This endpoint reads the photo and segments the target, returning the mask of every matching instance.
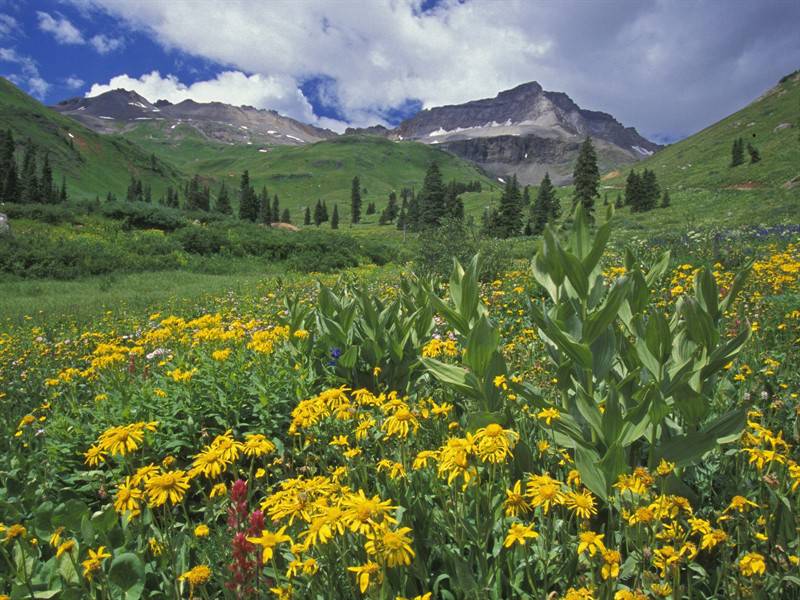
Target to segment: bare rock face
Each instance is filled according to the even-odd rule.
[[[183,136],[186,127],[196,130],[208,139],[225,143],[255,144],[297,145],[312,143],[335,136],[334,132],[297,121],[271,110],[262,110],[247,106],[238,107],[218,102],[200,103],[189,100],[174,104],[162,99],[152,103],[135,92],[122,89],[116,89],[92,98],[74,98],[55,104],[54,109],[75,119],[99,133],[116,133],[128,131],[144,124],[158,124],[161,131],[169,137]]]
[[[632,163],[657,151],[660,146],[644,138],[633,128],[625,127],[607,113],[582,109],[563,93],[546,91],[535,81],[499,93],[496,97],[425,110],[401,123],[390,135],[393,139],[408,139],[438,145],[485,168],[489,172],[500,177],[516,174],[522,183],[538,183],[547,170],[556,181],[563,183],[570,181],[569,164],[577,154],[577,147],[586,136],[592,136],[601,153],[600,162],[609,164]]]

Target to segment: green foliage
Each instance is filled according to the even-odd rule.
[[[735,139],[732,145],[731,154],[731,161],[730,166],[735,167],[744,164],[744,140],[740,137]]]
[[[574,195],[574,203],[581,203],[589,219],[593,221],[595,199],[598,195],[600,175],[597,163],[597,156],[590,137],[587,137],[581,146],[573,173]]]
[[[747,273],[741,272],[721,302],[716,282],[708,269],[700,269],[695,278],[695,295],[682,298],[672,316],[650,306],[651,290],[668,267],[669,255],[665,254],[645,272],[634,254],[628,251],[626,257],[627,274],[606,287],[599,264],[611,232],[608,222],[600,228],[594,238],[590,235],[583,209],[579,205],[573,226],[563,241],[549,228],[533,261],[533,274],[553,303],[548,307],[533,306],[531,315],[549,351],[550,359],[558,373],[561,416],[556,427],[562,443],[576,449],[577,466],[588,487],[604,498],[619,475],[638,457],[647,452],[649,467],[654,468],[662,457],[683,466],[693,464],[719,443],[734,439],[744,425],[744,409],[738,408],[720,415],[713,414],[718,378],[749,337],[750,328],[746,326],[733,338],[726,339],[721,328],[722,313],[731,308]],[[551,405],[529,390],[530,400]]]
[[[355,176],[352,181],[350,202],[351,212],[351,224],[359,224],[361,217],[361,194],[359,177]]]
[[[552,222],[560,216],[561,209],[556,193],[549,176],[549,173],[546,173],[539,187],[536,198],[532,207],[530,216],[532,233],[539,234],[543,232],[545,227],[548,222]]]
[[[320,284],[317,305],[309,317],[309,329],[312,322],[316,325],[316,335],[313,344],[318,372],[330,371],[334,384],[343,383],[376,391],[383,389],[407,391],[414,382],[415,375],[421,367],[419,363],[419,350],[429,337],[433,326],[433,310],[425,300],[425,289],[411,279],[402,282],[398,299],[387,302],[375,297],[363,288],[345,286],[341,294],[336,294],[326,286]]]

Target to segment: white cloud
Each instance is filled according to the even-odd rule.
[[[738,4],[734,12],[722,3],[672,3],[659,0],[623,0],[613,3],[444,0],[431,11],[421,12],[422,0],[379,0],[331,3],[323,0],[228,0],[223,11],[211,0],[184,2],[122,2],[118,0],[70,0],[84,10],[101,9],[125,21],[128,26],[148,34],[167,49],[175,49],[222,64],[231,69],[294,82],[321,75],[334,80],[324,96],[352,121],[374,120],[408,98],[419,98],[426,107],[486,97],[525,81],[538,80],[548,89],[568,92],[583,107],[610,112],[626,124],[640,127],[646,132],[688,132],[738,108],[800,62],[795,23],[800,19],[800,3],[775,0]]]
[[[111,37],[101,34],[97,34],[92,37],[89,42],[99,54],[107,54],[123,47],[124,45],[124,39]]]
[[[27,80],[28,88],[32,96],[42,99],[46,96],[47,92],[51,86],[47,81],[40,77],[32,77]]]
[[[72,24],[67,18],[59,14],[54,17],[48,13],[41,11],[37,11],[39,29],[52,34],[58,43],[62,44],[77,45],[89,44],[99,54],[107,54],[124,47],[124,39],[101,34],[97,34],[87,40],[79,29]],[[3,27],[2,17],[5,15],[0,15],[0,35]]]
[[[0,38],[8,37],[12,34],[19,30],[19,25],[17,21],[11,16],[0,12]]]
[[[16,65],[20,73],[13,73],[5,75],[8,79],[20,87],[26,88],[31,94],[40,99],[44,98],[51,85],[40,76],[36,61],[27,55],[22,55],[12,48],[0,48],[0,62],[10,63]]]
[[[124,74],[113,77],[107,84],[92,84],[85,96],[92,97],[114,89],[122,88],[135,91],[152,102],[163,98],[175,104],[189,98],[198,102],[222,102],[238,106],[245,105],[276,110],[280,113],[308,123],[322,123],[314,114],[311,105],[298,88],[295,80],[288,77],[265,76],[257,74],[247,75],[239,71],[227,71],[220,73],[213,79],[195,82],[189,85],[182,83],[176,76],[169,74],[162,76],[159,71],[153,71],[138,78]],[[340,129],[347,125],[331,120],[325,120],[322,126],[329,127],[336,126]]]
[[[82,87],[85,83],[85,81],[75,76],[70,76],[64,82],[67,87],[71,89],[77,89]]]
[[[58,43],[63,44],[78,45],[86,43],[83,36],[79,30],[66,18],[61,15],[52,16],[48,13],[41,11],[37,11],[38,23],[39,29],[52,34]]]

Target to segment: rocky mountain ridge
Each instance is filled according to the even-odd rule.
[[[271,110],[256,109],[250,106],[234,106],[219,102],[199,103],[188,99],[176,104],[163,100],[151,102],[136,92],[122,89],[117,89],[89,98],[74,98],[63,101],[52,107],[59,112],[69,116],[99,133],[121,133],[145,124],[159,124],[162,131],[171,132],[176,136],[181,135],[181,126],[191,128],[210,140],[231,144],[301,145],[335,137],[335,132],[302,123]]]
[[[515,174],[523,184],[537,184],[547,171],[556,184],[569,183],[580,143],[589,135],[595,140],[600,169],[607,170],[648,157],[662,147],[642,137],[633,127],[626,127],[608,113],[582,109],[566,93],[547,91],[535,80],[501,92],[494,97],[423,110],[391,129],[379,125],[365,128],[348,128],[344,135],[374,135],[397,141],[410,140],[437,146],[472,162],[494,177],[505,178]],[[178,139],[190,128],[209,140],[229,144],[243,144],[263,146],[307,144],[336,137],[336,133],[297,121],[272,111],[245,106],[237,107],[218,102],[203,103],[187,100],[174,104],[164,100],[150,102],[136,92],[118,89],[90,98],[75,98],[63,101],[52,108],[101,133],[122,133],[153,124],[159,128],[158,136]]]
[[[651,155],[661,147],[643,137],[633,128],[624,126],[608,113],[581,109],[566,93],[545,91],[538,82],[529,82],[499,93],[496,97],[424,110],[404,121],[387,135],[392,139],[409,140],[438,145],[481,166],[499,178],[515,174],[524,183],[537,184],[547,170],[556,183],[568,183],[580,142],[588,135],[594,139],[601,168],[634,162]]]

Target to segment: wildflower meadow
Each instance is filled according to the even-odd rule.
[[[0,333],[0,405],[5,413],[0,444],[0,599],[230,598],[420,600],[501,599],[800,598],[799,352],[800,342],[800,246],[796,236],[748,238],[748,253],[719,260],[698,254],[677,257],[654,243],[625,244],[612,238],[612,220],[594,227],[579,207],[567,227],[548,227],[532,257],[493,281],[479,280],[480,255],[464,265],[455,262],[449,282],[388,270],[365,283],[346,274],[275,283],[254,297],[225,296],[184,314],[108,312],[91,327],[35,316]]]

